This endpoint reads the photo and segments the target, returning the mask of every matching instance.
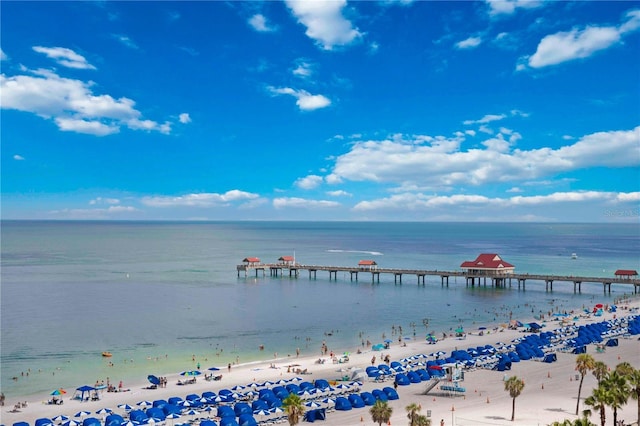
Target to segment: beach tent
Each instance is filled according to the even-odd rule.
[[[366,405],[360,395],[353,393],[355,394],[349,394],[348,399],[353,408],[362,408]]]
[[[551,363],[557,361],[557,357],[555,353],[548,353],[550,354],[546,354],[543,359],[543,362],[547,363]]]
[[[335,403],[335,409],[341,411],[347,411],[352,409],[352,406],[348,399],[344,397],[337,397]]]
[[[85,418],[82,423],[82,426],[101,426],[101,421],[98,419],[94,417],[87,417],[89,418]]]
[[[125,422],[124,418],[121,416],[117,414],[111,414],[106,417],[105,422],[105,426],[119,426],[123,423]]]
[[[263,400],[257,399],[259,400],[254,400],[251,405],[251,407],[254,412],[257,411],[262,410],[266,411],[269,410],[268,404]]]
[[[54,424],[52,420],[48,418],[38,418],[35,422],[35,426],[49,426]]]
[[[134,422],[141,423],[148,418],[148,417],[144,411],[140,410],[132,410],[129,414],[129,419]]]
[[[217,426],[217,425],[214,421],[210,420],[202,420],[199,425],[200,426]]]
[[[380,389],[375,389],[371,392],[376,399],[381,401],[383,402],[387,402],[389,399],[386,393],[384,392]]]
[[[74,395],[73,399],[78,399],[82,401],[90,400],[89,399],[89,397],[91,392],[97,390],[93,387],[88,385],[86,385],[76,388],[76,391]],[[85,394],[87,394],[86,398]]]
[[[380,351],[384,349],[384,344],[376,344],[372,346],[372,350],[376,351]]]
[[[304,416],[304,420],[308,422],[314,422],[317,420],[325,420],[326,418],[326,410],[323,408],[319,409],[316,409],[307,411]]]
[[[240,426],[258,426],[257,420],[253,417],[252,413],[245,413],[239,416],[238,417],[238,422]]]
[[[396,390],[391,387],[384,387],[382,390],[387,396],[389,400],[398,400],[399,398],[399,396]]]
[[[369,392],[362,392],[360,395],[362,399],[367,406],[372,406],[375,404],[376,400],[376,398]]]
[[[146,415],[150,418],[156,419],[156,421],[163,421],[166,419],[166,415],[163,410],[159,407],[153,407],[146,410]],[[87,425],[82,425],[85,426]]]
[[[13,426],[30,426],[28,422],[20,421],[21,422],[17,422],[13,423]]]
[[[402,386],[406,386],[411,384],[411,383],[408,377],[403,373],[399,373],[395,375],[394,382],[399,385]]]
[[[606,342],[606,346],[609,347],[613,347],[618,346],[618,339],[616,338],[611,338]]]
[[[234,411],[236,416],[239,417],[244,414],[252,414],[253,411],[251,407],[248,403],[244,402],[239,402],[234,405]]]
[[[314,381],[314,386],[318,389],[319,389],[323,390],[328,388],[329,387],[329,383],[327,380],[323,379],[318,379]]]
[[[233,409],[229,406],[219,406],[217,410],[217,416],[221,418],[232,417],[230,418],[235,418],[235,413]]]
[[[351,371],[350,380],[363,380],[367,377],[364,369],[360,368],[352,368]]]
[[[220,419],[220,426],[240,426],[238,422],[236,421],[235,417],[225,417]]]
[[[582,345],[584,346],[580,346],[573,349],[572,353],[575,354],[581,354],[586,353],[586,346]]]

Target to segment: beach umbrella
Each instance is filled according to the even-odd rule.
[[[304,404],[305,406],[313,409],[320,408],[321,406],[321,405],[314,401],[309,401]]]
[[[51,419],[55,422],[59,422],[69,420],[69,417],[65,415],[59,415],[54,417]]]
[[[124,422],[120,425],[123,426],[136,426],[136,423],[135,423],[130,420],[128,420]]]
[[[112,410],[108,408],[103,408],[97,411],[96,410],[96,414],[103,415],[111,413],[114,410]]]
[[[71,419],[68,420],[64,421],[62,424],[62,426],[77,426],[81,424]]]
[[[128,404],[124,403],[126,404],[122,404],[118,405],[118,408],[123,409],[126,411],[129,411],[133,409],[133,407]]]
[[[154,404],[152,402],[147,400],[144,400],[139,402],[135,405],[137,405],[144,408],[149,407],[150,407]]]
[[[212,368],[208,368],[208,370],[213,371],[218,371],[221,369],[216,367],[210,367]]]
[[[242,385],[236,385],[231,388],[231,390],[238,391],[245,389],[246,387]]]
[[[455,329],[455,332],[458,333],[463,333],[464,331],[465,330],[461,327],[459,327]]]
[[[253,411],[254,416],[255,415],[266,416],[272,413],[268,410],[260,409]]]
[[[335,404],[335,398],[326,398],[322,400],[323,403],[328,404],[330,405]]]
[[[85,411],[79,411],[73,416],[76,417],[84,417],[89,415],[92,413]]]
[[[180,375],[185,376],[196,376],[201,374],[201,372],[196,370],[191,370],[189,371],[184,371],[180,373]]]
[[[273,414],[280,414],[284,412],[284,410],[278,407],[275,407],[270,410]]]
[[[60,388],[58,388],[51,392],[50,395],[55,396],[63,395],[67,393],[64,389]]]
[[[159,385],[160,384],[160,380],[157,376],[153,375],[148,375],[147,378],[149,382],[155,385]]]

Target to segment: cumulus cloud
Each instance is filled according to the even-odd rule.
[[[2,108],[34,113],[46,119],[53,119],[60,130],[103,136],[119,132],[122,126],[135,130],[157,131],[163,133],[170,133],[170,124],[141,119],[142,114],[135,107],[135,102],[129,98],[123,97],[116,99],[109,95],[95,95],[92,91],[93,83],[62,77],[55,73],[47,70],[37,70],[27,74],[10,76],[0,75],[0,97]]]
[[[294,97],[297,99],[296,104],[300,110],[309,111],[324,108],[331,105],[331,101],[323,95],[313,95],[304,90],[298,90],[286,87],[284,88],[278,88],[269,86],[268,89],[273,95],[289,95]]]
[[[465,125],[480,124],[485,124],[490,122],[497,121],[505,119],[508,116],[504,114],[488,114],[486,115],[480,119],[474,120],[466,120],[462,123]]]
[[[131,206],[111,206],[106,208],[84,209],[68,209],[54,210],[49,212],[49,215],[60,218],[82,220],[80,219],[88,220],[92,219],[97,220],[103,220],[121,216],[121,214],[138,212],[139,210]]]
[[[22,156],[18,154],[17,154],[13,156],[13,159],[18,161],[22,161],[26,159]]]
[[[58,47],[51,47],[51,48],[40,46],[34,46],[33,50],[39,53],[45,54],[48,57],[55,60],[59,64],[68,68],[81,69],[96,69],[93,65],[89,64],[87,60],[81,55],[68,48]]]
[[[459,135],[449,138],[414,137],[409,141],[393,139],[378,141],[360,141],[352,145],[350,151],[336,158],[333,169],[325,179],[329,184],[351,181],[367,181],[399,185],[403,187],[434,188],[448,188],[460,185],[479,185],[497,182],[515,182],[540,178],[591,167],[640,167],[638,151],[640,144],[640,126],[630,130],[600,132],[584,136],[572,144],[555,149],[546,147],[528,150],[515,149],[511,146],[521,137],[517,132],[488,139],[481,142],[483,148],[459,149],[465,137]]]
[[[486,0],[489,7],[489,13],[491,16],[510,15],[515,13],[519,9],[532,9],[540,7],[543,5],[543,2],[538,0]]]
[[[192,121],[189,114],[187,113],[182,113],[179,115],[179,119],[180,123],[186,124],[191,122]]]
[[[286,0],[286,4],[298,21],[307,28],[306,35],[317,42],[324,50],[331,50],[336,46],[344,46],[350,44],[363,35],[357,29],[353,27],[352,23],[343,16],[343,10],[346,5],[346,0],[322,1]]]
[[[233,202],[239,201],[252,200],[260,197],[256,194],[238,190],[230,190],[223,194],[215,193],[195,193],[177,196],[151,196],[143,197],[141,201],[144,205],[155,207],[172,207],[179,206],[198,207],[223,206]]]
[[[456,48],[461,49],[471,49],[477,47],[482,43],[482,39],[479,37],[470,37],[466,39],[459,42],[455,44]]]
[[[115,198],[110,198],[96,197],[96,198],[89,201],[89,204],[92,205],[106,204],[109,205],[116,205],[120,204],[120,200]]]
[[[290,208],[313,209],[324,208],[332,208],[339,207],[340,203],[334,201],[320,200],[315,200],[292,197],[283,197],[279,198],[275,198],[272,203],[275,209]]]
[[[249,18],[248,22],[251,27],[255,30],[259,32],[270,32],[276,29],[267,24],[267,19],[264,15],[260,14],[256,14]]]
[[[574,28],[570,31],[545,36],[538,45],[535,53],[529,57],[521,58],[521,63],[525,63],[532,68],[540,68],[578,59],[587,58],[597,52],[608,48],[620,42],[623,36],[640,29],[640,10],[629,11],[625,16],[626,20],[618,26],[588,26],[583,29]]]
[[[313,189],[317,187],[322,184],[323,180],[322,176],[314,175],[310,175],[296,180],[295,185],[299,188],[307,190],[309,189]]]

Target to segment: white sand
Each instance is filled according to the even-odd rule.
[[[467,389],[465,396],[449,397],[434,389],[427,395],[422,395],[426,383],[398,386],[399,400],[390,402],[393,412],[390,425],[404,425],[408,423],[405,407],[414,402],[421,405],[423,414],[430,410],[434,426],[438,426],[442,418],[446,425],[547,425],[557,420],[574,419],[579,381],[575,381],[575,354],[558,353],[558,361],[550,364],[534,361],[514,363],[511,370],[506,372],[509,376],[515,375],[525,380],[525,388],[516,401],[515,423],[510,421],[512,400],[504,389],[503,379],[505,373],[479,369],[465,374],[465,380],[461,385]],[[7,426],[19,421],[25,421],[33,425],[36,419],[43,417],[52,418],[60,414],[71,416],[81,410],[94,412],[105,407],[113,409],[115,413],[123,414],[117,405],[127,403],[133,406],[141,400],[167,399],[173,396],[184,397],[188,394],[212,391],[217,393],[220,389],[268,380],[274,381],[295,377],[295,373],[287,373],[287,364],[297,363],[312,374],[301,376],[306,380],[322,379],[332,380],[341,376],[340,367],[365,367],[370,365],[372,355],[376,354],[378,364],[382,354],[389,354],[393,361],[415,354],[426,354],[441,350],[449,354],[451,350],[509,341],[525,335],[517,330],[506,330],[479,336],[477,332],[463,340],[448,338],[432,346],[423,341],[408,341],[406,347],[395,344],[388,350],[380,352],[365,351],[361,354],[352,354],[348,364],[316,364],[317,357],[286,358],[275,361],[276,370],[269,367],[274,360],[233,367],[231,372],[222,371],[222,381],[206,381],[200,376],[196,384],[178,386],[177,381],[183,378],[177,374],[167,375],[168,387],[153,390],[145,389],[146,381],[131,387],[131,391],[119,393],[103,393],[102,401],[82,402],[71,399],[72,389],[64,398],[64,405],[56,406],[43,403],[51,397],[46,395],[28,400],[28,406],[17,413],[9,412],[17,401],[8,398],[0,413],[0,421]],[[605,362],[611,369],[624,360],[640,369],[640,345],[636,335],[629,339],[619,338],[619,347],[608,347],[604,353],[597,353],[593,344],[587,350],[596,360]],[[340,411],[330,412],[321,424],[346,426],[350,425],[373,424],[367,407],[344,412]],[[636,421],[636,401],[631,401],[618,412],[618,418],[629,424]],[[594,375],[588,374],[584,381],[581,400],[585,399],[596,385]],[[626,309],[640,307],[640,301],[636,300],[619,305],[618,318],[629,314]],[[361,392],[393,385],[391,381],[381,384],[365,380]],[[614,314],[607,313],[599,317],[582,318],[577,324],[583,324],[611,319]],[[548,321],[545,330],[551,330],[560,327],[560,322]],[[181,423],[190,420],[189,415],[175,421],[167,420],[168,425]],[[607,409],[607,424],[612,424],[612,413]],[[598,416],[596,412],[591,420],[598,423]]]

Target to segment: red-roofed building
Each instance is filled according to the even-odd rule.
[[[515,268],[515,266],[505,261],[497,254],[487,253],[483,253],[478,256],[476,260],[472,261],[466,261],[461,264],[461,268],[466,269],[468,274],[477,275],[489,275],[493,276],[498,275],[505,275],[512,274]]]
[[[293,265],[295,262],[295,260],[293,256],[282,256],[277,260],[281,263],[287,265]]]
[[[614,275],[618,278],[629,279],[638,276],[638,272],[635,270],[630,270],[618,269],[620,270],[616,270]]]
[[[360,260],[358,264],[358,266],[362,269],[369,269],[369,270],[373,269],[377,269],[377,263],[373,260]]]
[[[260,259],[256,257],[248,257],[244,259],[243,262],[248,264],[251,265],[259,264],[260,263]]]

